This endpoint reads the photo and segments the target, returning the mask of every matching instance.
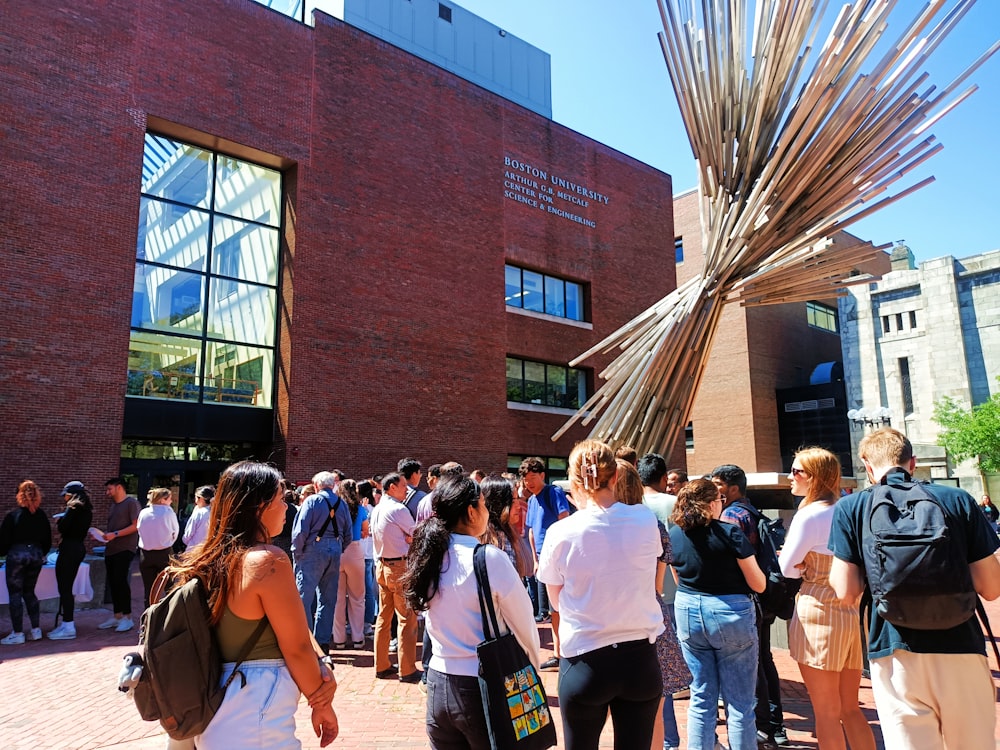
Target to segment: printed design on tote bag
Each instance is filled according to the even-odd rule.
[[[530,666],[504,678],[507,699],[511,717],[517,738],[521,739],[540,730],[551,722],[551,717],[543,695],[538,676],[533,667]]]

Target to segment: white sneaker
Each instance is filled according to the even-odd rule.
[[[107,629],[116,628],[121,620],[115,617],[111,617],[98,625],[98,629]]]
[[[117,625],[115,629],[116,632],[126,632],[133,629],[134,625],[133,620],[129,617],[124,617],[119,620]]]
[[[0,644],[5,645],[17,645],[25,643],[25,634],[22,632],[16,631],[11,633],[2,639],[0,639]]]
[[[27,639],[33,641],[37,641],[42,639],[42,632],[40,628],[32,628],[30,632],[27,635]]]
[[[75,624],[72,622],[64,622],[54,630],[48,633],[48,638],[54,640],[61,640],[76,639],[76,633]]]

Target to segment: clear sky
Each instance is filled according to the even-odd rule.
[[[676,194],[697,186],[693,159],[656,35],[662,29],[656,0],[455,0],[457,4],[551,54],[553,120],[672,175]],[[904,239],[920,261],[945,255],[963,257],[1000,248],[1000,203],[997,196],[1000,179],[1000,51],[971,78],[980,89],[931,130],[945,149],[918,169],[904,187],[932,174],[937,181],[851,227],[851,232],[878,245]],[[1000,37],[1000,0],[979,0],[930,61],[928,68],[933,83],[942,88]],[[902,23],[926,4],[923,0],[900,0],[890,35],[901,33]],[[842,3],[830,0],[828,13],[837,11]]]

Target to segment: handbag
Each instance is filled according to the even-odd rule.
[[[487,545],[479,544],[475,549],[473,559],[483,625],[484,639],[477,647],[479,666],[479,684],[492,750],[544,750],[557,744],[556,733],[544,688],[535,668],[512,632],[501,635],[488,577],[485,554]]]

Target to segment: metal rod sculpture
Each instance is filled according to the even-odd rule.
[[[890,196],[887,190],[942,147],[925,131],[977,88],[956,93],[967,77],[1000,47],[999,41],[945,88],[938,90],[921,70],[930,55],[976,0],[960,0],[935,23],[946,7],[946,0],[929,0],[884,53],[875,49],[889,29],[888,20],[897,0],[858,0],[842,5],[821,48],[813,47],[828,3],[819,0],[658,0],[663,26],[659,39],[698,169],[704,267],[701,277],[694,277],[569,364],[574,366],[599,352],[622,351],[600,375],[606,382],[551,439],[556,440],[575,422],[595,423],[590,436],[645,451],[670,449],[688,421],[725,303],[753,306],[839,296],[847,284],[870,280],[866,277],[848,278],[853,268],[882,250],[867,243],[835,248],[828,238],[856,221],[933,181],[933,176]]]

